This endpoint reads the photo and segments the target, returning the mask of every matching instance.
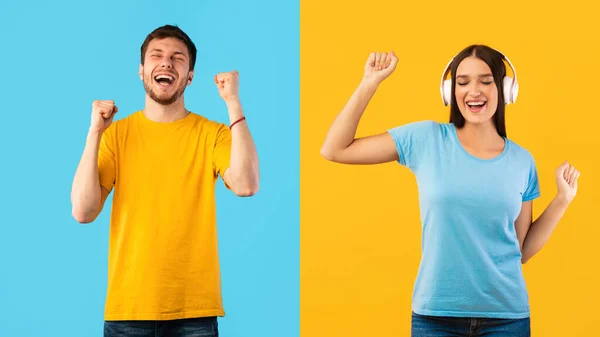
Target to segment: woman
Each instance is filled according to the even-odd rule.
[[[349,164],[373,164],[397,161],[415,173],[418,185],[423,233],[422,257],[413,295],[412,336],[530,336],[529,305],[522,267],[545,244],[576,193],[579,172],[565,161],[556,171],[557,194],[540,217],[532,222],[532,203],[540,194],[535,162],[528,151],[506,137],[504,106],[515,101],[518,89],[513,67],[514,78],[506,76],[505,58],[500,52],[483,45],[472,45],[460,52],[447,67],[442,80],[442,93],[445,104],[450,104],[450,122],[420,121],[393,128],[380,134],[362,138],[355,138],[358,123],[369,101],[382,81],[394,71],[398,61],[394,53],[374,53],[369,56],[361,83],[332,125],[320,153],[330,161]],[[451,80],[443,80],[449,69]]]

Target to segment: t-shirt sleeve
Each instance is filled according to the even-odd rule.
[[[116,144],[114,134],[114,123],[102,134],[99,147],[98,158],[98,169],[100,185],[110,191],[114,186],[116,178],[116,153],[115,149]]]
[[[394,140],[399,158],[398,162],[414,171],[418,167],[421,156],[426,149],[427,142],[431,139],[432,133],[438,125],[438,123],[434,121],[420,121],[410,123],[390,129],[388,132]]]
[[[213,152],[213,166],[214,174],[223,177],[225,171],[229,168],[230,164],[231,145],[232,143],[231,132],[229,128],[224,124],[219,124],[217,128]]]
[[[528,166],[528,177],[527,184],[522,200],[523,202],[535,199],[540,196],[540,190],[537,170],[536,166],[535,161],[531,155],[528,158],[529,163]]]

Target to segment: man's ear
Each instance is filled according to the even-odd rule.
[[[194,75],[194,70],[190,70],[192,71],[189,71],[188,75],[187,84],[188,86],[191,85]]]
[[[139,74],[140,80],[144,81],[143,80],[143,66],[141,63],[139,69]]]

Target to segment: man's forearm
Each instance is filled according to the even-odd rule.
[[[82,223],[92,221],[97,215],[101,200],[101,189],[99,181],[98,168],[98,153],[101,136],[101,134],[96,132],[90,132],[87,137],[86,144],[78,167],[74,178],[71,192],[72,214],[77,221]]]
[[[232,139],[230,165],[231,188],[237,195],[248,196],[255,194],[259,186],[259,176],[258,159],[255,145],[246,121],[242,120],[231,127]],[[244,115],[242,107],[239,99],[231,99],[226,102],[230,120],[230,124],[240,120]]]

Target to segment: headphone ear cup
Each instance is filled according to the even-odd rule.
[[[517,99],[519,88],[519,86],[518,81],[515,81],[513,88],[513,96],[512,103],[515,103]]]
[[[503,80],[503,91],[505,104],[510,104],[515,103],[518,93],[518,83],[513,83],[513,78],[508,76],[505,76]]]
[[[443,90],[443,97],[444,105],[447,106],[451,103],[451,94],[452,80],[450,79],[448,79],[444,81]]]

